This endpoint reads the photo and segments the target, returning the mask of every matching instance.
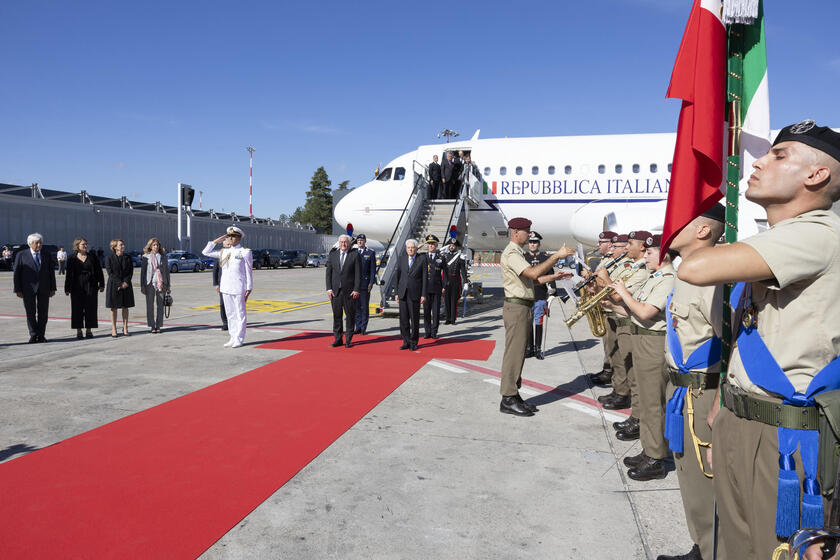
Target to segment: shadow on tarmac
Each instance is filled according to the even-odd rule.
[[[0,451],[0,462],[17,455],[30,453],[39,449],[38,447],[31,446],[27,444],[14,444]]]

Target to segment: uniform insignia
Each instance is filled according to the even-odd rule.
[[[815,120],[809,119],[801,122],[795,125],[790,128],[790,133],[795,134],[803,134],[813,129],[816,125]]]
[[[675,330],[678,326],[678,320],[676,315],[672,315],[672,325]]]
[[[749,329],[757,326],[757,320],[755,307],[752,305],[748,305],[743,311],[741,321],[745,329]]]

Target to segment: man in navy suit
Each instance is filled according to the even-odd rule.
[[[361,279],[361,260],[358,251],[352,251],[350,247],[351,243],[351,236],[342,234],[339,238],[339,248],[331,252],[328,257],[326,271],[326,283],[327,293],[331,301],[333,313],[333,332],[335,338],[332,347],[341,346],[344,335],[344,329],[342,323],[342,311],[345,317],[346,327],[346,347],[350,349],[355,328],[355,313],[356,301],[359,297],[362,288]]]
[[[16,295],[23,299],[27,318],[27,323],[30,335],[29,343],[47,342],[45,335],[49,306],[49,300],[56,292],[55,264],[48,251],[42,251],[43,238],[38,232],[28,235],[27,242],[29,249],[22,250],[16,255],[13,276],[13,288]]]
[[[417,254],[417,241],[410,239],[405,242],[406,251],[399,258],[397,269],[397,287],[396,300],[399,304],[400,318],[400,332],[404,342],[400,349],[407,349],[416,350],[419,337],[420,306],[425,303],[427,290],[426,263],[426,256]]]
[[[357,245],[356,249],[360,257],[361,271],[361,288],[359,297],[356,301],[355,318],[355,333],[360,334],[366,334],[369,318],[369,312],[370,292],[376,280],[376,259],[375,252],[366,246],[366,237],[364,233],[357,236]]]

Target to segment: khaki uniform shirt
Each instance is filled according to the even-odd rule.
[[[752,303],[756,310],[756,321],[758,332],[772,355],[798,392],[804,392],[813,377],[840,353],[840,217],[830,210],[814,210],[775,224],[771,229],[743,240],[761,255],[773,273],[774,279],[752,283]],[[752,383],[746,373],[736,344],[729,369],[728,382],[748,392],[761,395],[768,394]]]
[[[504,249],[500,260],[505,296],[533,300],[534,296],[533,281],[529,278],[520,276],[523,271],[530,267],[530,263],[525,258],[523,249],[511,241]]]
[[[648,279],[636,292],[634,298],[639,302],[652,305],[659,309],[659,313],[650,320],[642,320],[631,313],[631,323],[643,328],[661,332],[666,330],[665,317],[665,310],[667,299],[673,289],[676,274],[674,268],[668,263],[657,271],[648,271]]]
[[[693,285],[676,278],[674,282],[674,289],[670,307],[673,322],[682,350],[684,361],[703,343],[714,336],[721,337],[721,329],[723,309],[722,304],[722,297],[723,289],[722,285],[701,287]],[[706,369],[692,370],[699,372],[720,373],[720,361]],[[678,368],[666,346],[665,352],[667,364],[673,368]]]

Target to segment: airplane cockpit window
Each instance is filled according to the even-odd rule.
[[[405,177],[406,172],[405,168],[401,167],[396,167],[394,173],[394,180],[396,181],[403,180]]]
[[[651,164],[650,165],[650,172],[652,173],[656,173],[658,169],[658,168],[657,164],[653,163]]]
[[[522,175],[522,168],[521,166],[517,166],[515,170],[517,176],[518,175]]]
[[[539,172],[539,167],[537,166],[533,166],[531,171],[532,173],[532,175],[537,175]]]
[[[605,165],[603,164],[599,164],[598,167],[598,173],[600,174],[604,174],[605,172]]]
[[[392,168],[386,168],[380,172],[376,179],[381,181],[385,181],[390,180],[392,172]]]
[[[484,174],[485,176],[489,176],[490,174],[490,167],[485,167],[484,170]]]
[[[507,175],[506,174],[506,168],[505,166],[501,166],[499,172],[501,176]]]
[[[667,166],[668,172],[671,173],[672,171],[672,163],[669,163]]]
[[[568,165],[566,165],[564,169],[564,173],[569,176],[572,172],[572,166]]]
[[[554,175],[555,173],[555,167],[553,166],[549,166],[548,169],[548,174],[550,175]]]
[[[639,173],[640,171],[640,165],[638,164],[633,164],[632,169],[633,173]]]
[[[616,164],[615,168],[615,172],[620,175],[623,171],[623,166],[620,164]]]

